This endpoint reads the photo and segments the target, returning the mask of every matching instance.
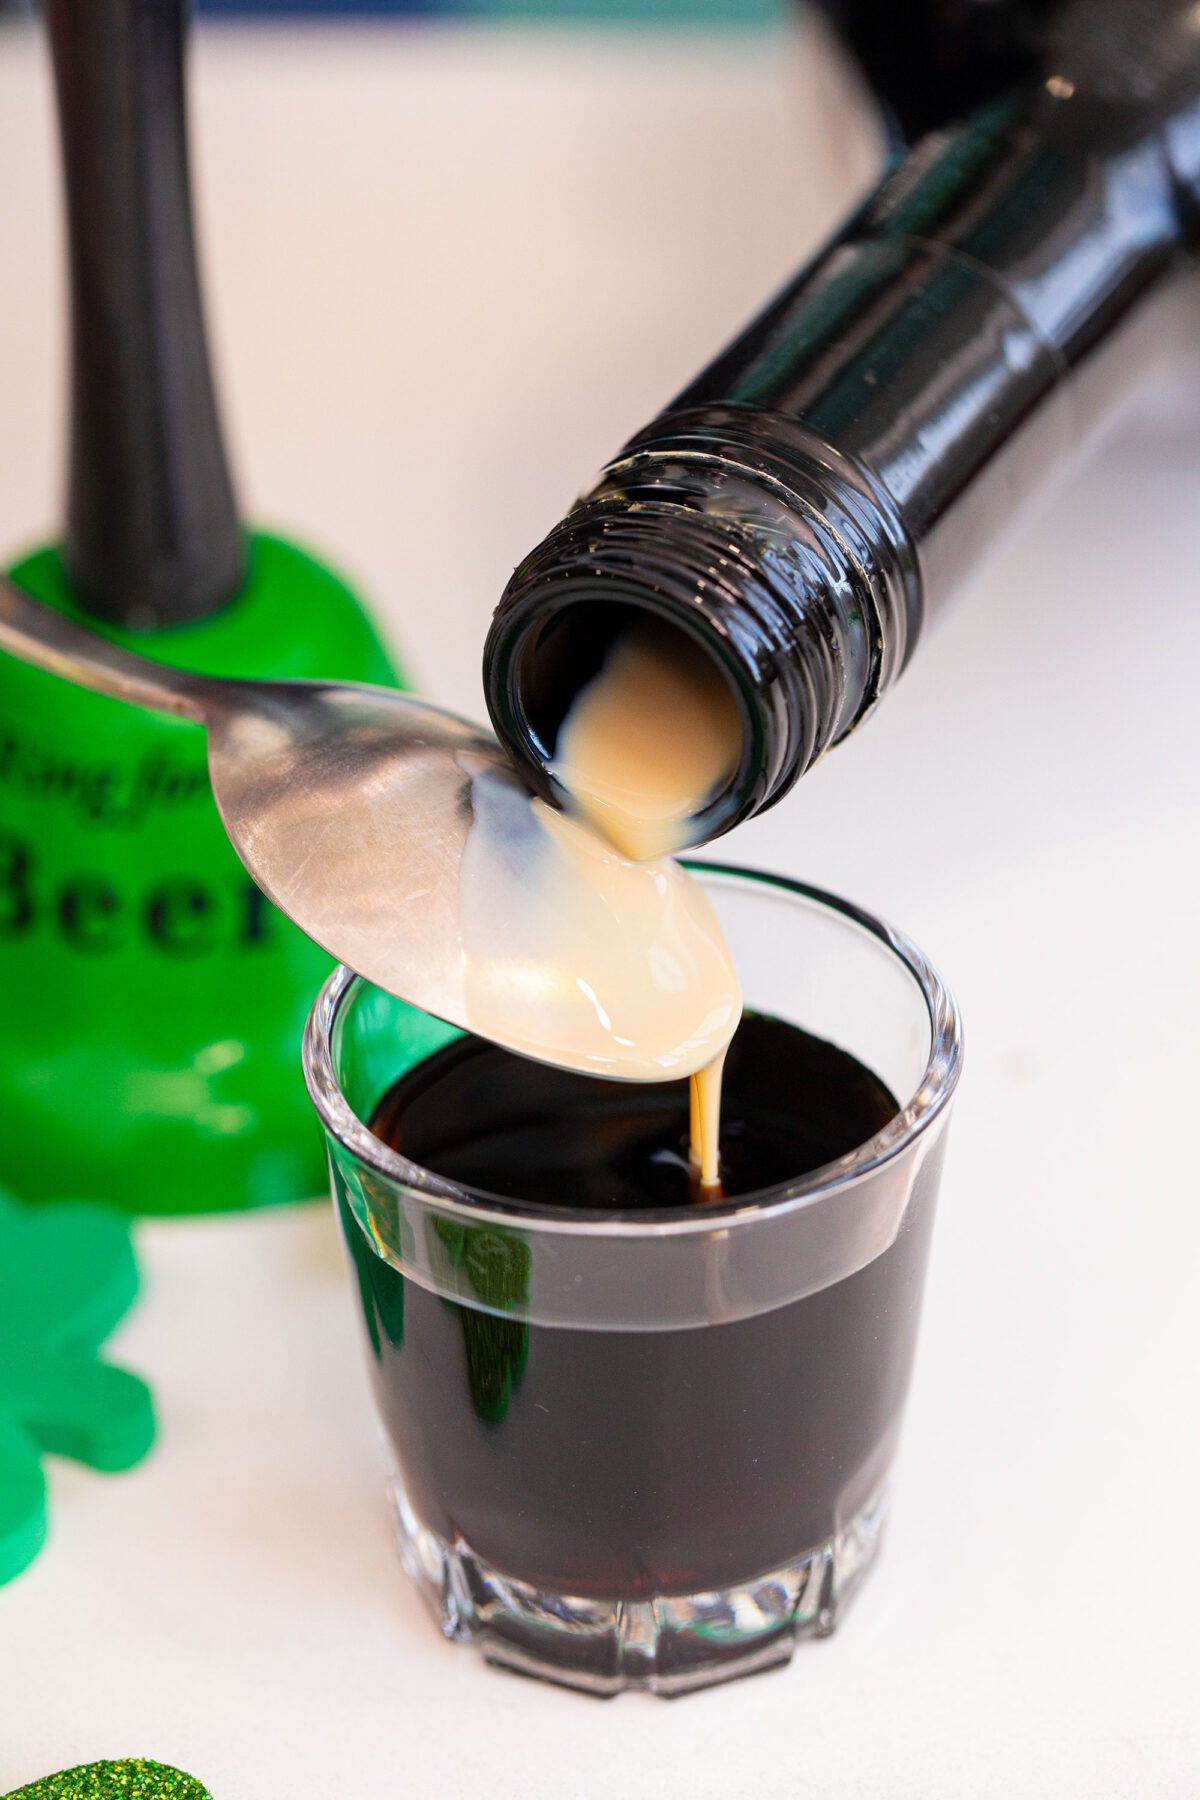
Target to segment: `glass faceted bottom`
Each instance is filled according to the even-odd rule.
[[[595,1600],[548,1592],[499,1573],[461,1540],[451,1543],[418,1521],[398,1476],[389,1488],[403,1562],[449,1640],[476,1645],[487,1662],[606,1698],[631,1689],[670,1697],[785,1664],[799,1638],[829,1635],[879,1551],[889,1498],[886,1484],[844,1529],[783,1567],[727,1589],[633,1601]]]

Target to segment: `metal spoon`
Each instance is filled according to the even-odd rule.
[[[184,672],[137,655],[35,601],[0,577],[0,650],[103,694],[204,724],[212,789],[229,839],[259,888],[312,939],[375,984],[457,1025],[466,1025],[458,919],[458,876],[471,820],[471,782],[483,766],[505,778],[511,765],[493,737],[464,720],[394,691],[338,682],[237,680]]]

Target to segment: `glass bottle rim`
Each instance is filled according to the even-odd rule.
[[[571,1236],[634,1238],[703,1235],[745,1228],[766,1214],[775,1219],[819,1202],[901,1158],[944,1115],[961,1075],[964,1030],[956,1000],[936,969],[907,935],[853,903],[825,890],[789,877],[752,868],[688,858],[682,864],[694,874],[739,886],[754,885],[814,905],[861,929],[895,957],[912,978],[928,1010],[930,1050],[915,1092],[885,1126],[846,1155],[790,1180],[720,1204],[599,1213],[501,1197],[451,1181],[406,1158],[372,1133],[345,1098],[334,1066],[333,1035],[341,1011],[359,988],[371,985],[343,964],[326,979],[312,1006],[303,1036],[302,1063],[310,1097],[325,1130],[363,1165],[444,1213],[474,1224],[486,1223]]]

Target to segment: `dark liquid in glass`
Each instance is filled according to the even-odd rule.
[[[685,1594],[743,1581],[781,1566],[828,1539],[873,1497],[890,1462],[911,1366],[932,1213],[920,1183],[896,1242],[870,1265],[829,1289],[751,1319],[679,1330],[616,1333],[534,1325],[444,1300],[399,1273],[374,1252],[343,1200],[343,1222],[363,1301],[378,1397],[408,1495],[421,1521],[451,1541],[458,1536],[502,1573],[560,1592],[595,1598]],[[690,1205],[687,1083],[607,1083],[542,1067],[467,1036],[433,1055],[389,1090],[370,1121],[375,1133],[411,1159],[459,1182],[497,1195],[596,1212]],[[728,1054],[723,1115],[723,1176],[730,1199],[797,1177],[859,1146],[897,1112],[896,1100],[872,1072],[843,1051],[777,1020],[747,1014]],[[522,1298],[529,1256],[520,1239],[481,1227],[446,1227],[445,1252],[462,1263],[477,1293],[500,1307]]]

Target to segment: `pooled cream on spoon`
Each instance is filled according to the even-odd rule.
[[[528,793],[518,780],[484,768],[472,777],[473,820],[462,864],[459,897],[468,1023],[474,1031],[527,1055],[600,1076],[635,1081],[689,1076],[724,1050],[741,1016],[740,986],[719,924],[704,890],[678,865],[665,859],[643,864],[626,858],[584,821],[566,816]]]

